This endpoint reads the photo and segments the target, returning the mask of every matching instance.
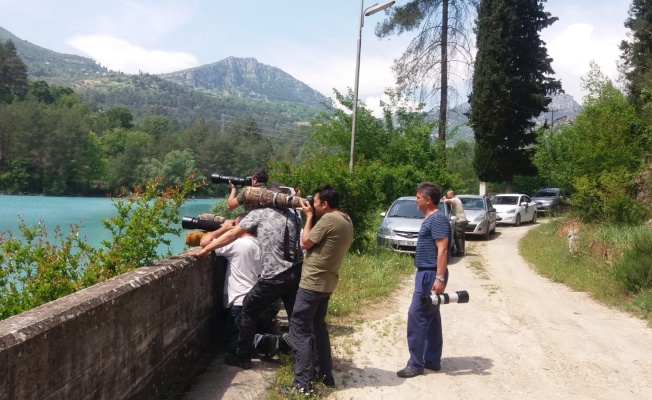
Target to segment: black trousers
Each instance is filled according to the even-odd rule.
[[[256,332],[256,328],[259,316],[275,301],[280,298],[283,302],[289,319],[291,317],[301,276],[301,270],[302,264],[298,264],[271,279],[260,279],[245,297],[243,301],[243,307],[240,322],[240,329],[236,354],[241,358],[251,358],[253,354],[253,343]]]
[[[457,253],[465,253],[465,232],[468,225],[468,221],[462,221],[464,222],[457,221],[455,225],[455,237],[454,237]]]
[[[331,294],[299,288],[293,315],[290,322],[290,338],[295,358],[294,370],[295,376],[292,386],[310,390],[313,380],[320,380],[327,376],[332,376],[332,359],[329,335],[325,319]],[[316,372],[320,376],[315,376]]]

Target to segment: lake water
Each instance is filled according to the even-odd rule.
[[[99,247],[102,240],[111,240],[112,236],[110,231],[103,226],[102,220],[117,216],[117,212],[110,198],[28,196],[18,196],[0,195],[0,231],[11,231],[16,237],[20,237],[19,227],[20,223],[19,214],[28,227],[40,222],[44,223],[47,229],[49,240],[53,241],[55,227],[59,226],[66,237],[69,232],[71,224],[80,224],[79,235],[87,238],[88,243],[95,247]],[[196,217],[201,213],[208,213],[215,202],[225,200],[219,199],[199,199],[186,201],[181,208],[181,213],[177,227],[181,227],[181,217],[186,216]],[[185,249],[185,231],[177,237],[170,237],[172,254],[182,253]],[[163,245],[159,250],[159,254],[164,254],[167,249]]]

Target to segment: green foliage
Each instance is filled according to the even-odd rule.
[[[629,15],[625,23],[625,27],[629,29],[627,40],[623,40],[620,45],[622,63],[621,67],[627,81],[627,90],[630,101],[635,105],[637,109],[642,111],[646,100],[642,95],[645,89],[652,87],[652,72],[649,67],[652,62],[652,6],[649,1],[643,0],[632,0],[629,11]],[[647,109],[645,120],[650,121],[650,111]]]
[[[622,257],[615,265],[615,269],[618,277],[626,286],[628,290],[634,293],[652,289],[652,230],[648,228],[639,230],[625,249]]]
[[[146,181],[143,189],[137,187],[134,192],[113,197],[118,216],[102,222],[113,234],[112,240],[103,241],[101,248],[93,248],[86,243],[85,239],[78,236],[79,225],[72,225],[69,234],[65,235],[59,227],[54,228],[54,242],[48,241],[48,232],[43,222],[27,228],[21,221],[20,230],[23,238],[14,237],[10,232],[0,232],[0,319],[6,318],[138,267],[154,264],[160,257],[156,249],[162,244],[169,246],[171,242],[163,236],[167,234],[179,235],[181,230],[173,227],[179,219],[179,209],[185,198],[196,186],[190,177],[177,187],[158,190],[159,180]]]
[[[513,174],[532,175],[536,173],[531,163],[532,149],[536,139],[533,119],[546,109],[551,100],[545,95],[561,91],[561,82],[550,77],[554,72],[551,67],[552,59],[548,57],[544,42],[539,38],[539,32],[557,20],[543,9],[543,1],[492,0],[480,2],[478,9],[476,39],[478,51],[475,59],[469,118],[476,139],[474,167],[481,181],[506,181],[510,190]]]
[[[587,221],[621,222],[630,224],[640,222],[647,214],[645,208],[635,201],[637,190],[635,179],[639,174],[642,160],[649,142],[648,134],[641,126],[637,113],[624,96],[600,71],[596,64],[592,64],[592,69],[584,83],[590,94],[585,99],[585,108],[577,115],[575,123],[554,133],[544,132],[539,135],[539,145],[534,161],[542,176],[555,180],[560,187],[572,187],[573,203],[579,212],[581,217]]]
[[[24,98],[28,90],[27,67],[17,52],[16,48],[12,39],[5,42],[0,41],[0,103],[10,103],[16,98],[20,100]]]
[[[452,188],[458,193],[478,194],[479,186],[480,182],[473,168],[472,162],[475,144],[472,142],[460,140],[455,143],[453,147],[447,148],[446,161],[448,171],[459,176],[462,181],[460,185]]]

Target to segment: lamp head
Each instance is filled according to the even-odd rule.
[[[369,16],[385,9],[391,6],[395,3],[395,0],[393,0],[380,4],[376,3],[366,9],[364,14],[365,16]]]

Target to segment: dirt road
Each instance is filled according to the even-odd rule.
[[[327,399],[615,399],[652,399],[652,330],[641,320],[598,304],[585,294],[574,291],[534,274],[518,254],[517,243],[530,226],[498,228],[498,232],[489,242],[471,241],[466,257],[451,259],[448,292],[467,289],[470,294],[470,303],[442,305],[444,349],[441,372],[426,371],[425,375],[407,379],[398,378],[395,372],[405,366],[408,356],[405,319],[412,290],[412,281],[407,282],[392,300],[380,305],[386,314],[383,318],[367,322],[357,327],[352,335],[337,338],[333,344],[337,361],[336,380],[339,387]]]
[[[407,379],[398,378],[395,372],[405,366],[408,356],[406,338],[406,315],[412,291],[412,279],[407,279],[401,289],[391,298],[376,305],[364,315],[365,322],[348,326],[332,326],[331,331],[340,329],[351,333],[333,338],[335,377],[338,387],[326,396],[332,400],[403,399],[414,400],[453,399],[652,399],[652,330],[641,320],[598,304],[585,294],[572,291],[560,284],[555,284],[531,271],[518,254],[517,242],[531,226],[500,228],[489,242],[469,241],[466,257],[451,259],[448,292],[467,290],[470,294],[470,303],[442,305],[444,349],[441,372],[426,371],[425,375]],[[183,399],[188,400],[206,399],[241,400],[264,398],[274,373],[275,366],[257,361],[252,370],[245,371],[225,365],[217,358],[210,369]]]

